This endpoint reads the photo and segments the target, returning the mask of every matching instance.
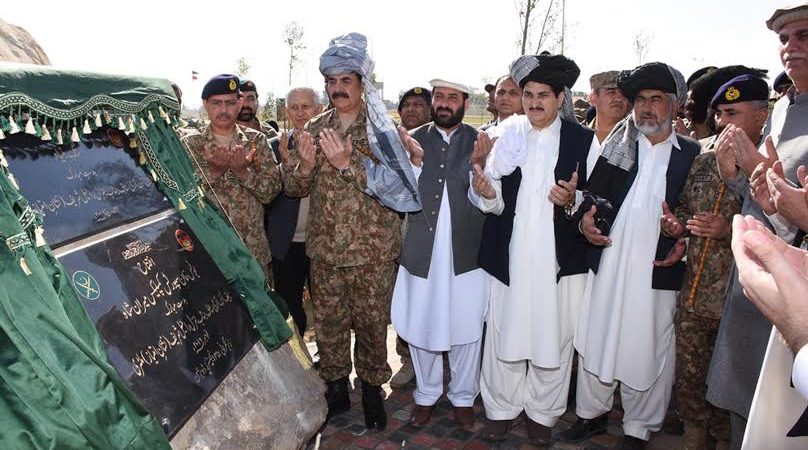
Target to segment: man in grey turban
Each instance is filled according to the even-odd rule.
[[[673,131],[672,119],[685,100],[686,91],[685,78],[675,69],[663,63],[650,63],[620,74],[617,86],[633,104],[632,114],[618,124],[606,140],[586,187],[590,193],[609,201],[613,207],[608,208],[602,203],[587,209],[579,226],[586,239],[593,245],[587,253],[587,263],[595,274],[591,283],[591,298],[581,303],[575,346],[579,353],[576,404],[577,423],[559,435],[563,441],[576,442],[592,435],[605,432],[618,380],[624,411],[622,449],[645,448],[651,432],[661,429],[671,394],[675,364],[674,317],[676,298],[684,272],[684,263],[679,261],[684,251],[684,242],[660,233],[660,220],[665,202],[675,209],[692,162],[701,149],[698,143]]]
[[[301,134],[296,151],[291,152],[283,175],[287,195],[297,197],[310,196],[306,251],[311,260],[310,275],[321,375],[327,385],[326,396],[330,417],[349,410],[348,377],[352,368],[350,348],[352,327],[356,338],[354,355],[356,371],[361,381],[366,427],[380,431],[386,427],[386,415],[380,386],[390,378],[391,370],[387,362],[386,340],[393,284],[396,268],[395,260],[400,254],[402,213],[420,210],[416,181],[407,151],[422,152],[407,134],[408,150],[402,145],[401,137],[391,121],[371,80],[373,62],[368,55],[365,36],[355,33],[333,39],[321,58],[320,69],[325,78],[325,86],[332,108],[311,119]]]

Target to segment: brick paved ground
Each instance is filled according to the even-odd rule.
[[[322,428],[307,446],[308,450],[367,449],[449,450],[454,449],[484,450],[489,449],[519,449],[548,448],[533,446],[527,440],[525,425],[522,418],[517,419],[507,440],[503,442],[494,442],[483,439],[480,435],[485,418],[481,398],[476,399],[475,408],[477,422],[471,431],[456,428],[452,418],[451,405],[445,396],[439,400],[429,425],[423,428],[412,427],[407,423],[414,405],[412,393],[415,386],[413,382],[401,389],[391,389],[387,384],[383,386],[387,396],[386,405],[388,416],[388,425],[385,431],[380,433],[370,433],[365,429],[361,403],[361,389],[355,374],[351,373],[351,389],[352,410],[334,418]],[[622,434],[620,423],[621,412],[617,408],[611,413],[608,433],[577,444],[557,443],[549,448],[554,450],[601,450],[619,448]],[[668,450],[674,448],[681,438],[661,432],[653,435],[648,450]],[[388,360],[395,374],[401,363],[395,353],[395,333],[391,327],[388,333]],[[556,427],[555,432],[567,428],[576,419],[571,407]],[[314,345],[310,343],[310,349],[314,350]]]

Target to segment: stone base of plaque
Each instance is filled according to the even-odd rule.
[[[288,343],[270,353],[258,342],[245,356],[171,440],[172,447],[176,449],[302,449],[324,422],[327,410],[324,395],[325,387],[315,370],[306,370],[298,363]]]

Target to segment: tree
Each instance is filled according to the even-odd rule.
[[[543,50],[556,51],[563,38],[563,28],[557,26],[557,20],[559,16],[559,5],[565,0],[546,0],[546,4],[542,4],[542,0],[518,0],[517,7],[522,35],[518,41],[521,56],[525,54],[535,41],[535,54]],[[534,33],[535,26],[537,16],[541,24],[538,33]]]
[[[654,37],[652,35],[643,30],[639,32],[634,36],[633,41],[633,47],[635,55],[637,59],[637,66],[642,65],[648,52],[650,43]]]
[[[259,115],[259,121],[265,122],[275,118],[276,102],[275,96],[271,91],[267,91],[266,100],[262,109]]]
[[[284,42],[289,48],[288,84],[291,86],[292,82],[292,73],[294,68],[301,60],[299,55],[300,51],[306,48],[303,41],[304,31],[302,27],[297,22],[293,21],[286,25],[283,36]]]
[[[246,78],[251,67],[247,62],[246,58],[242,57],[237,60],[237,67],[235,73],[239,78]]]

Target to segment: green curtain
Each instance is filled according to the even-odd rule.
[[[152,171],[162,192],[167,196],[201,241],[224,276],[239,294],[247,307],[266,347],[273,350],[287,341],[292,332],[285,320],[288,315],[287,305],[279,295],[267,289],[264,271],[232,228],[226,219],[200,191],[194,163],[172,127],[163,120],[157,120],[145,130],[139,130],[137,134],[140,148],[144,153],[147,167]],[[152,114],[157,114],[157,105],[151,105]]]
[[[107,360],[103,345],[92,322],[72,288],[68,287],[66,274],[46,245],[35,247],[35,230],[39,221],[8,177],[7,170],[0,167],[0,449],[48,449],[61,448],[84,449],[170,449],[167,439],[153,417],[132,395]]]

